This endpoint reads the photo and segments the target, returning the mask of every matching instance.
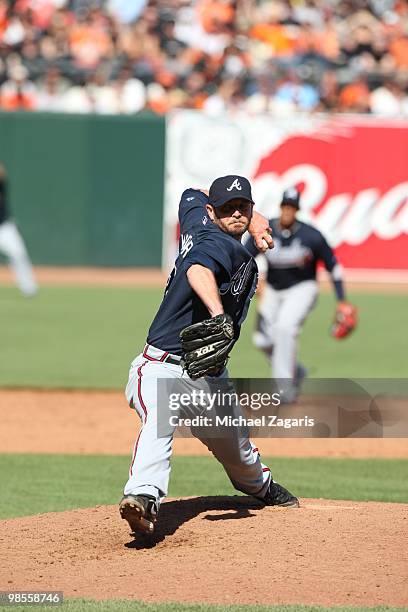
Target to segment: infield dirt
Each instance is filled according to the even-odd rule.
[[[43,453],[131,455],[133,445],[138,433],[140,422],[134,411],[128,408],[123,393],[103,391],[15,390],[1,389],[0,394],[0,416],[2,432],[0,443],[0,453]],[[341,439],[309,438],[254,438],[254,442],[260,447],[264,456],[336,457],[362,458],[366,457],[391,458],[408,458],[408,446],[405,438],[345,438]],[[208,455],[206,447],[194,438],[175,438],[174,453],[182,455]]]
[[[79,286],[134,287],[146,288],[151,287],[164,288],[168,274],[157,268],[102,268],[37,266],[33,269],[40,286],[66,286],[75,285]],[[355,271],[348,269],[345,273],[348,290],[372,293],[389,293],[404,294],[408,293],[408,277],[405,271],[395,272],[386,269],[382,274],[377,271]],[[12,273],[8,267],[0,264],[0,282],[9,285],[15,284]],[[324,270],[319,275],[319,284],[321,289],[326,292],[332,291],[332,282]]]

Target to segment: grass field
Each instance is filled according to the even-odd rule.
[[[0,360],[0,386],[84,388],[122,388],[127,377],[129,363],[143,345],[149,325],[161,300],[162,290],[64,287],[44,287],[35,299],[23,299],[15,288],[0,287],[0,320],[8,322],[2,328]],[[359,307],[361,322],[359,328],[351,338],[338,342],[329,337],[328,331],[334,309],[334,297],[321,294],[318,305],[307,321],[301,337],[301,358],[308,367],[311,377],[408,377],[406,350],[408,319],[405,295],[367,294],[360,293],[348,296]],[[252,306],[239,343],[232,354],[230,368],[231,375],[238,377],[266,377],[270,375],[268,365],[262,354],[252,346],[251,335],[255,308]]]
[[[121,456],[31,455],[0,455],[0,485],[2,493],[0,500],[0,518],[4,518],[73,508],[118,503],[127,473],[130,458]],[[278,458],[262,459],[271,466],[274,477],[302,497],[310,497],[364,501],[408,502],[408,489],[407,478],[408,462],[404,460],[381,460],[305,458]],[[182,496],[237,495],[220,464],[210,457],[188,457],[174,456],[172,460],[172,474],[169,495],[176,497]],[[21,499],[28,496],[30,500],[30,505],[21,505]]]

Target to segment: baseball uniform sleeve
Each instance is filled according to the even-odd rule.
[[[253,237],[248,234],[248,236],[244,242],[245,247],[254,258],[256,258],[259,253],[259,251],[255,245],[255,243]]]
[[[320,240],[318,252],[319,259],[323,261],[326,268],[331,276],[336,296],[339,301],[343,301],[345,298],[345,292],[343,282],[342,266],[338,262],[336,256],[324,237],[320,233]]]
[[[183,260],[183,266],[185,273],[193,264],[199,264],[213,271],[218,280],[228,278],[232,275],[233,265],[231,254],[211,235],[204,235],[202,232],[196,243]]]
[[[207,215],[205,206],[208,202],[208,197],[202,192],[200,190],[189,188],[183,192],[179,206],[179,214],[180,234],[191,231],[192,229],[205,226],[209,221]]]
[[[337,263],[337,260],[333,251],[325,239],[322,234],[319,234],[319,242],[317,252],[318,259],[322,260],[327,270],[331,272]]]

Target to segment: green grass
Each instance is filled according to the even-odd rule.
[[[0,386],[122,388],[126,380],[130,361],[140,350],[145,340],[147,330],[161,300],[162,290],[152,289],[87,288],[79,287],[44,287],[35,299],[23,299],[15,288],[0,287],[0,318],[2,325],[0,360]],[[408,377],[406,350],[408,339],[408,312],[406,295],[386,295],[356,294],[350,296],[360,309],[361,324],[353,336],[343,341],[336,341],[329,337],[328,331],[334,310],[334,298],[330,295],[321,295],[317,307],[309,317],[301,337],[301,358],[308,367],[310,375],[316,377]],[[230,364],[230,375],[240,377],[269,377],[269,367],[263,355],[253,347],[251,340],[255,307],[252,306],[239,343],[233,352]]]
[[[0,291],[0,321],[8,321],[2,330],[0,358],[0,386],[64,387],[115,388],[122,387],[126,380],[130,361],[139,350],[147,331],[146,327],[160,300],[160,292],[153,290],[138,291],[130,289],[79,288],[71,287],[44,287],[36,298],[24,299],[16,290],[2,287]]]
[[[333,295],[321,294],[316,307],[308,318],[300,336],[300,360],[307,366],[310,376],[318,378],[408,378],[408,362],[406,358],[406,348],[408,341],[408,316],[407,299],[405,295],[355,293],[347,296],[359,309],[360,322],[356,331],[344,340],[337,341],[328,334],[334,314],[335,303]],[[262,377],[271,375],[268,362],[253,345],[251,339],[255,309],[252,305],[250,319],[243,329],[243,333],[230,361],[230,368],[234,377]]]
[[[173,602],[165,603],[146,603],[137,601],[121,600],[95,601],[82,599],[68,599],[60,606],[41,606],[41,610],[59,610],[73,612],[191,612],[250,612],[285,612],[324,612],[329,610],[335,612],[401,612],[405,609],[385,606],[369,607],[329,607],[298,605],[278,605],[274,606],[258,605],[224,605],[186,604]],[[27,606],[13,606],[12,609],[22,612],[27,612]],[[10,610],[9,606],[5,607],[0,606],[0,610]]]
[[[7,454],[0,456],[0,518],[4,518],[83,507],[117,503],[127,477],[129,458],[121,456],[31,455]],[[275,478],[299,496],[334,499],[387,501],[392,502],[408,502],[408,460],[374,459],[270,458],[263,461],[270,465]],[[173,456],[172,461],[172,472],[169,496],[182,496],[236,494],[220,465],[210,457],[193,457]],[[29,506],[20,504],[22,498],[31,500]]]

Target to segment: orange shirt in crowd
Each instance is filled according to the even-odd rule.
[[[198,13],[204,30],[209,33],[215,33],[219,32],[220,27],[233,23],[235,16],[235,12],[232,4],[227,1],[222,2],[214,0],[203,0],[198,6]]]
[[[408,68],[408,37],[401,36],[393,41],[390,45],[390,52],[394,59],[396,64],[397,68]]]
[[[35,110],[36,104],[36,98],[34,92],[30,91],[30,87],[26,90],[22,89],[19,93],[16,88],[5,83],[0,90],[0,107],[2,110],[9,111],[23,110],[30,111]]]
[[[344,110],[350,110],[363,109],[368,108],[368,104],[369,96],[370,92],[367,86],[364,82],[356,82],[345,86],[343,90],[341,91],[339,99],[340,107]]]
[[[296,49],[296,53],[303,53],[312,51],[328,58],[335,59],[338,57],[340,49],[338,37],[334,28],[328,27],[321,31],[314,30],[312,31],[307,31],[301,30],[295,43]]]
[[[0,36],[3,36],[2,35],[6,29],[8,24],[7,15],[7,4],[4,0],[0,0]]]
[[[163,115],[167,113],[170,109],[170,105],[166,96],[164,96],[157,99],[151,100],[147,102],[146,108],[150,110],[156,114]]]
[[[100,59],[108,54],[111,47],[111,40],[107,33],[101,28],[96,26],[85,24],[78,24],[71,30],[69,39],[71,51],[78,65],[84,68],[93,68],[98,64]]]
[[[278,24],[258,24],[250,29],[250,36],[269,45],[274,52],[275,55],[291,55],[293,54],[296,42],[288,33],[287,29],[283,26]]]

